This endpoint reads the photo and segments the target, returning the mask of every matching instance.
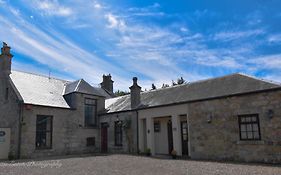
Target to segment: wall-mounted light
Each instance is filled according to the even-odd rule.
[[[116,116],[116,121],[119,126],[120,124],[121,126],[122,122],[119,118],[119,115]]]
[[[212,114],[208,114],[210,115],[207,115],[207,123],[211,123],[212,122],[212,118],[213,118]]]
[[[267,112],[267,117],[270,119],[272,119],[274,115],[274,111],[271,109],[270,108]]]

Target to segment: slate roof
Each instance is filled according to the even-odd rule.
[[[38,75],[30,73],[23,72],[17,71],[12,71],[10,77],[16,88],[23,99],[25,104],[30,104],[46,106],[55,107],[66,108],[70,108],[63,96],[68,93],[75,92],[86,93],[101,96],[106,96],[106,92],[100,88],[95,88],[91,86],[83,80],[79,80],[74,82],[71,82],[64,80],[54,78],[50,78],[46,76]]]
[[[76,81],[68,83],[65,87],[64,93],[63,94],[65,95],[70,93],[77,92],[86,94],[90,94],[104,97],[109,98],[110,98],[110,96],[106,91],[101,88],[94,87],[92,86],[84,80],[82,79]]]
[[[280,84],[267,81],[246,75],[238,73],[233,74],[221,77],[215,78],[189,83],[185,85],[180,85],[172,87],[150,91],[141,93],[141,107],[150,107],[170,104],[190,101],[211,98],[250,92],[274,88],[281,87]],[[123,96],[109,99],[106,100],[105,105],[108,113],[114,112],[118,112],[122,111],[131,110],[130,99],[130,95]]]

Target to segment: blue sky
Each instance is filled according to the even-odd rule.
[[[128,90],[133,76],[139,77],[140,85],[148,90],[153,82],[159,87],[164,83],[170,84],[172,80],[182,76],[188,81],[194,81],[239,72],[263,78],[281,82],[281,0],[275,0],[191,0],[163,0],[159,1],[143,0],[118,1],[114,0],[67,0],[63,1],[53,0],[0,0],[0,40],[6,42],[12,47],[14,56],[13,63],[13,69],[44,74],[48,75],[50,69],[52,76],[70,80],[82,78],[94,85],[101,82],[102,74],[111,73],[115,82],[115,89]]]

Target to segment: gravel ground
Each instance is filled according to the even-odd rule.
[[[69,175],[73,174],[78,175],[85,175],[89,174],[98,175],[110,175],[114,174],[121,175],[184,175],[247,175],[281,175],[281,166],[273,166],[254,164],[244,164],[224,163],[200,161],[184,160],[160,159],[145,157],[125,155],[109,155],[107,156],[77,157],[52,158],[47,160],[23,160],[16,162],[0,162],[0,175],[14,175],[18,174],[27,175]]]

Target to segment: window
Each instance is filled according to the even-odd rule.
[[[122,146],[122,122],[120,121],[116,121],[115,124],[115,145],[118,146]]]
[[[93,99],[86,98],[85,101],[85,126],[97,126],[97,114],[96,101],[97,100]]]
[[[259,118],[257,114],[253,114],[251,115],[240,115],[238,120],[239,120],[240,139],[241,140],[259,140],[261,139],[260,132]]]
[[[88,137],[87,140],[87,146],[86,144],[87,147],[94,146],[95,146],[95,137]]]
[[[39,149],[50,149],[52,146],[52,116],[37,116],[36,127],[36,148]]]
[[[159,121],[155,121],[154,124],[154,132],[160,132],[160,122]]]

